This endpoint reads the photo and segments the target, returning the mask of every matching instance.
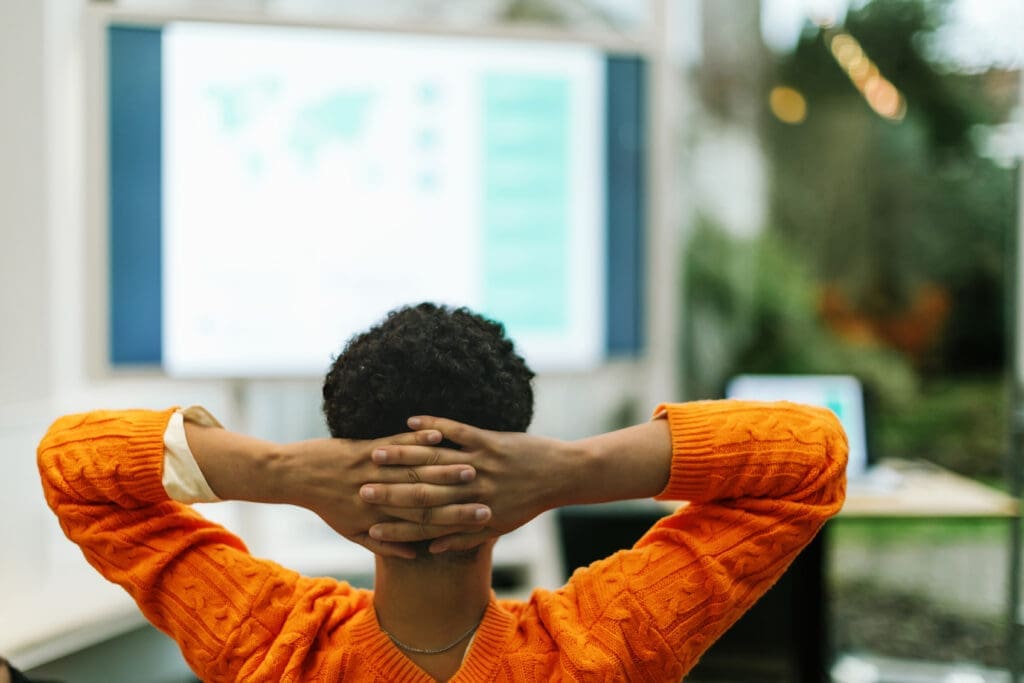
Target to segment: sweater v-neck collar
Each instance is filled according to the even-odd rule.
[[[513,615],[498,605],[492,592],[486,612],[469,646],[468,652],[456,674],[450,679],[450,683],[455,683],[493,679],[500,657],[513,630],[515,619]],[[434,679],[403,653],[380,628],[375,609],[371,606],[352,628],[353,643],[385,680],[415,683],[434,683]]]

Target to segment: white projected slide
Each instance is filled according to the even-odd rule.
[[[504,322],[520,350],[537,369],[578,369],[601,362],[605,345],[603,55],[586,47],[357,33],[326,30],[182,24],[167,25],[163,35],[163,258],[164,364],[169,374],[191,376],[320,375],[347,339],[399,305],[427,300],[471,307]]]

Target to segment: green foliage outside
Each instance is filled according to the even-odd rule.
[[[852,373],[862,378],[871,396],[873,452],[885,456],[925,458],[974,476],[999,477],[1004,469],[1008,409],[1005,385],[1009,257],[1016,202],[1014,173],[982,154],[978,144],[987,126],[1005,120],[1018,93],[998,86],[1014,80],[1001,73],[959,73],[934,55],[931,38],[943,19],[946,3],[915,0],[875,0],[849,13],[844,29],[856,38],[881,71],[907,98],[906,118],[890,122],[872,111],[828,50],[835,30],[808,26],[794,52],[777,59],[764,89],[783,84],[801,92],[807,101],[807,118],[797,126],[783,123],[764,110],[762,138],[769,163],[770,207],[764,231],[755,238],[732,237],[705,218],[692,228],[686,252],[686,384],[692,397],[720,396],[728,377],[743,372],[788,373]]]

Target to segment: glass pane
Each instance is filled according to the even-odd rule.
[[[702,120],[693,149],[699,208],[686,245],[684,382],[691,399],[722,396],[730,379],[741,374],[852,374],[865,388],[869,460],[925,461],[996,488],[1003,487],[1008,444],[1008,329],[1017,211],[1017,161],[1006,143],[1020,100],[1020,3],[931,2],[908,0],[791,3],[763,0],[760,21],[767,48],[759,52],[719,38],[746,25],[712,3],[704,2],[704,61],[695,68]],[[882,667],[940,661],[963,667],[1005,667],[1008,525],[1005,521],[949,519],[938,513],[929,520],[838,520],[829,527],[832,644],[838,653],[854,653]],[[726,200],[709,201],[705,177],[716,163],[719,185],[734,188]]]

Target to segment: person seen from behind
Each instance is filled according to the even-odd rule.
[[[763,595],[844,501],[847,445],[842,428],[831,411],[788,403],[708,401],[660,404],[646,423],[574,441],[526,434],[533,415],[532,373],[500,325],[472,312],[425,303],[392,311],[382,322],[351,340],[330,368],[323,385],[323,406],[331,438],[279,444],[227,431],[204,408],[98,411],[58,418],[38,446],[38,462],[45,493],[65,532],[101,574],[126,589],[149,621],[176,640],[189,666],[204,681],[410,681],[680,681],[712,643]],[[651,497],[685,503],[655,524],[635,545],[578,570],[558,590],[536,589],[526,601],[500,599],[491,587],[493,547],[501,536],[556,507]],[[192,510],[190,503],[220,500],[299,505],[317,513],[339,534],[375,553],[374,590],[364,590],[334,578],[310,577],[250,554],[238,537]]]

